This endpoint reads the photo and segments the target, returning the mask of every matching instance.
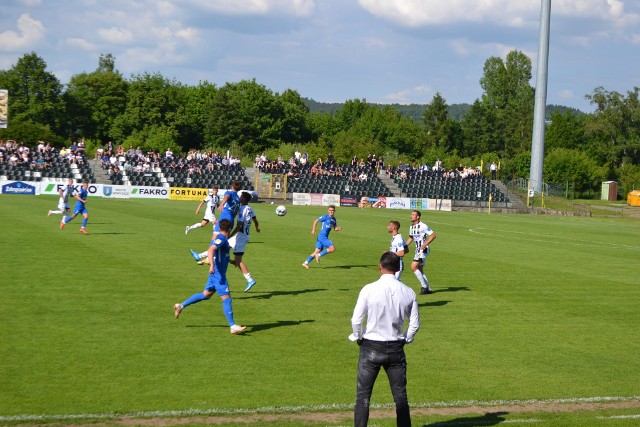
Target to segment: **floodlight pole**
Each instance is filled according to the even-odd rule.
[[[532,142],[532,150],[530,172],[530,188],[539,193],[543,191],[543,172],[544,154],[545,122],[547,87],[550,25],[551,0],[541,0],[541,11],[540,22],[539,45],[537,62],[537,72],[535,94],[534,118]]]

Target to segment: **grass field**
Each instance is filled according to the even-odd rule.
[[[385,229],[389,219],[399,219],[406,237],[410,211],[338,209],[336,216],[344,231],[330,235],[338,250],[306,270],[300,265],[315,245],[310,231],[313,220],[327,208],[290,206],[287,217],[276,217],[273,205],[254,204],[263,232],[254,234],[244,259],[259,283],[245,294],[243,276],[229,267],[236,321],[250,327],[242,337],[230,334],[217,297],[186,308],[178,321],[173,316],[172,305],[201,290],[207,278],[206,267],[197,266],[187,250],[208,248],[210,229],[184,234],[184,227],[202,219],[193,214],[198,202],[89,199],[89,236],[79,233],[80,217],[59,231],[59,216],[46,218],[57,197],[0,196],[2,240],[0,247],[0,424],[79,423],[118,423],[122,415],[136,419],[158,418],[157,425],[189,424],[286,425],[338,426],[351,424],[358,347],[348,341],[351,314],[362,285],[378,279],[377,262],[391,240]],[[414,425],[492,425],[507,421],[548,425],[640,425],[640,222],[631,220],[425,211],[422,219],[438,233],[425,269],[435,294],[419,296],[422,325],[414,344],[407,347],[409,396]],[[382,373],[374,389],[372,423],[381,427],[395,425],[387,379]],[[406,272],[403,281],[418,291],[417,278]],[[557,409],[567,403],[570,410]]]

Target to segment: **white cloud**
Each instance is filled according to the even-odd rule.
[[[17,25],[18,32],[12,31],[11,30],[0,33],[0,51],[11,52],[28,50],[33,48],[36,43],[43,39],[46,30],[41,21],[34,19],[28,14],[23,14],[18,18]]]
[[[84,39],[78,38],[70,38],[65,40],[64,39],[64,44],[73,47],[78,48],[82,50],[88,51],[92,51],[96,49],[96,45],[93,44]]]
[[[433,92],[433,88],[426,84],[423,84],[407,89],[405,89],[392,93],[388,94],[383,97],[384,101],[390,103],[404,104],[408,104],[420,102]]]
[[[357,0],[361,7],[373,15],[405,27],[417,27],[464,22],[493,22],[510,27],[537,26],[540,14],[540,0],[378,0]],[[620,21],[625,23],[629,21],[637,22],[637,15],[625,12],[624,0],[554,0],[552,4],[552,15],[571,17],[587,17]]]
[[[308,16],[312,14],[315,9],[315,0],[183,0],[179,3],[188,3],[203,9],[219,13],[234,15],[252,15],[283,14],[297,16]]]
[[[98,30],[98,36],[106,42],[114,44],[126,44],[131,42],[134,38],[132,32],[128,30],[123,28],[112,27],[110,28],[103,28]]]

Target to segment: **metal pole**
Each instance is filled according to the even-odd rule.
[[[541,0],[541,12],[537,72],[535,94],[534,118],[532,144],[532,151],[530,173],[530,180],[532,189],[537,192],[542,192],[544,153],[545,119],[547,88],[549,46],[551,0]]]

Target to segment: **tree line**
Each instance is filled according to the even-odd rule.
[[[0,138],[32,144],[41,139],[61,147],[83,138],[89,151],[107,143],[163,152],[168,148],[178,153],[199,150],[230,151],[248,164],[257,154],[266,153],[271,159],[281,155],[287,158],[297,149],[309,153],[311,158],[326,157],[330,152],[338,162],[347,163],[354,156],[363,158],[372,153],[383,157],[386,163],[433,164],[439,158],[450,169],[461,163],[468,166],[500,162],[502,178],[529,177],[534,100],[531,59],[515,49],[504,58],[491,57],[486,60],[479,83],[484,93],[471,104],[450,106],[439,92],[424,106],[375,105],[360,99],[348,100],[341,104],[322,104],[303,98],[297,91],[288,89],[279,94],[252,79],[218,86],[205,81],[194,86],[186,85],[157,73],[142,73],[126,78],[116,69],[115,58],[110,54],[100,55],[96,70],[74,75],[65,86],[48,70],[45,61],[34,52],[22,56],[11,69],[0,71],[0,88],[9,90],[9,127],[0,131]],[[598,87],[586,96],[596,111],[588,114],[562,106],[550,107],[545,136],[544,181],[562,184],[569,182],[578,190],[599,180],[617,180],[625,190],[640,185],[640,106],[637,86],[623,94]]]

